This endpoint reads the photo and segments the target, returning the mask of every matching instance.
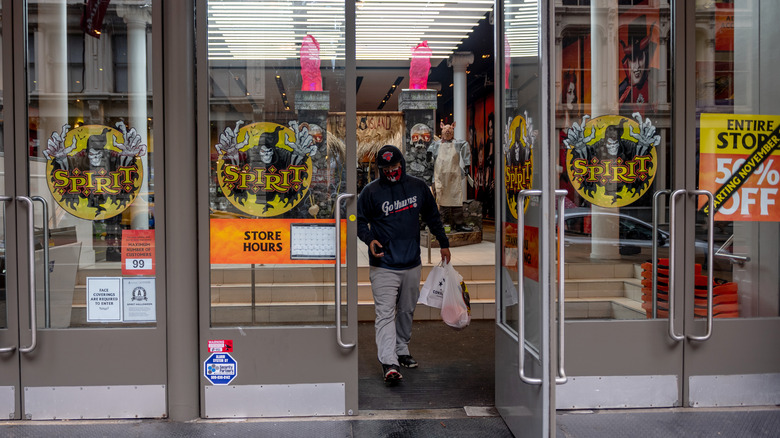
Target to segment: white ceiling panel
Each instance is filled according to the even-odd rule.
[[[211,0],[208,5],[208,26],[209,58],[215,60],[298,60],[302,40],[309,33],[320,43],[320,60],[344,60],[344,0],[282,1],[227,1]],[[356,55],[358,60],[408,60],[411,56],[411,49],[421,42],[427,41],[434,59],[445,59],[451,55],[493,7],[493,0],[447,0],[433,1],[409,0],[363,0],[356,3],[357,26],[356,31]]]

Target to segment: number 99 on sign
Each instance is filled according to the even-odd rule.
[[[132,259],[126,259],[125,264],[125,270],[148,270],[152,268],[152,258],[134,258]]]

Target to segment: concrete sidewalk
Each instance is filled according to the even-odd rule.
[[[110,437],[114,438],[135,437],[275,437],[315,438],[334,437],[423,437],[427,438],[450,437],[513,437],[501,417],[495,415],[495,409],[489,409],[479,416],[470,416],[462,409],[406,411],[364,411],[356,417],[289,419],[203,420],[176,422],[160,420],[54,421],[12,421],[0,422],[0,437]],[[776,407],[760,408],[729,408],[705,410],[676,408],[667,409],[590,411],[561,411],[557,417],[556,436],[568,438],[601,438],[624,437],[660,438],[679,437],[780,437],[780,410]]]

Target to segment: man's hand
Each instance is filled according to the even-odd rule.
[[[380,258],[384,256],[384,252],[382,250],[383,246],[376,240],[372,240],[369,245],[369,247],[371,254],[375,257]]]
[[[450,263],[451,259],[451,254],[449,248],[441,248],[440,252],[441,254],[442,261],[445,263]]]

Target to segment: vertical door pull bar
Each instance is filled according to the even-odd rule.
[[[6,216],[5,207],[6,207],[5,203],[13,200],[13,198],[9,196],[0,196],[0,201],[4,202],[3,203],[3,221],[5,221]],[[12,352],[16,350],[16,346],[12,346],[10,347],[6,347],[0,348],[0,353],[7,353]],[[8,257],[8,253],[6,251],[5,257]],[[5,246],[6,250],[7,250],[8,246]],[[3,222],[4,230],[5,228],[4,224],[5,225]]]
[[[354,197],[354,194],[345,193],[338,196],[335,205],[335,268],[335,312],[336,334],[337,344],[342,348],[347,349],[351,349],[355,347],[356,343],[346,344],[342,341],[341,322],[341,206],[342,200]]]
[[[38,196],[32,196],[31,200],[41,202],[42,206],[43,228],[43,241],[42,245],[44,273],[43,275],[44,287],[45,319],[45,328],[51,328],[51,319],[50,304],[51,300],[50,287],[50,276],[49,259],[50,261],[49,246],[48,204],[45,198]]]
[[[669,272],[668,297],[668,324],[669,336],[676,341],[681,341],[686,337],[683,335],[679,335],[675,332],[674,325],[675,314],[674,313],[674,303],[675,263],[676,229],[675,223],[676,221],[676,198],[681,195],[688,192],[684,189],[680,189],[673,192],[670,197],[670,232],[669,255],[669,264],[668,268]]]
[[[658,235],[659,231],[658,226],[658,222],[659,200],[661,195],[669,195],[672,190],[659,190],[653,195],[652,218],[652,289],[652,317],[657,319],[657,294],[658,256]]]
[[[518,309],[520,317],[518,324],[519,373],[521,381],[530,385],[542,385],[542,378],[533,378],[525,376],[525,330],[524,326],[525,322],[524,303],[524,266],[522,253],[524,241],[524,207],[526,198],[532,196],[541,196],[542,190],[522,190],[518,192],[517,201],[518,237],[517,247],[518,249]]]
[[[703,336],[687,335],[688,340],[701,341],[705,341],[711,338],[713,326],[713,285],[714,277],[713,273],[714,255],[714,196],[710,191],[704,190],[695,190],[691,193],[698,196],[706,196],[708,200],[708,209],[709,213],[708,222],[708,242],[707,261],[708,265],[707,290],[707,327],[706,332]]]
[[[37,323],[35,274],[34,255],[35,248],[34,239],[34,209],[33,202],[29,197],[23,196],[17,196],[16,199],[26,203],[28,207],[28,219],[27,223],[29,248],[29,267],[28,271],[29,277],[30,315],[31,337],[31,344],[27,347],[20,347],[19,351],[23,353],[28,353],[33,351],[37,346]]]
[[[562,384],[568,381],[564,368],[564,330],[565,322],[564,313],[565,291],[565,274],[564,239],[565,235],[564,226],[564,206],[565,198],[568,193],[568,190],[556,190],[555,194],[558,198],[558,221],[557,225],[558,229],[558,266],[559,270],[558,293],[558,375],[556,379],[556,384]]]

